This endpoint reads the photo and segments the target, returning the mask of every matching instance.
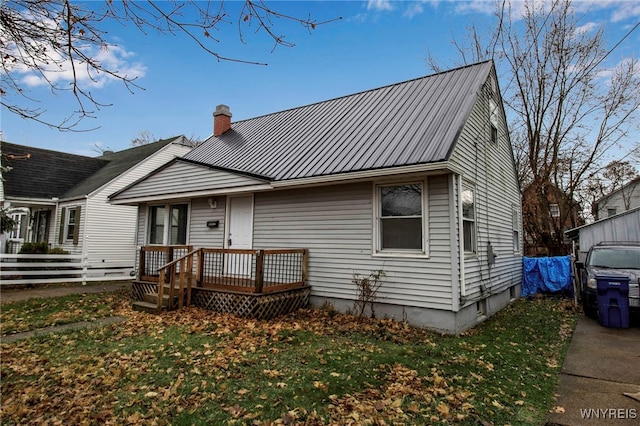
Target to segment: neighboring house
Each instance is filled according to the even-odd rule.
[[[356,299],[354,273],[366,276],[379,269],[387,272],[376,300],[376,314],[457,334],[500,309],[518,295],[522,276],[522,237],[520,197],[510,140],[493,63],[489,61],[331,100],[232,123],[229,108],[221,104],[214,113],[214,134],[184,157],[176,159],[110,197],[112,204],[139,206],[138,242],[149,244],[188,244],[194,247],[234,249],[308,248],[307,282],[311,287],[311,303],[316,307],[328,302],[341,311],[352,308]]]
[[[582,223],[582,219],[579,213],[579,204],[571,200],[565,192],[550,182],[545,183],[540,190],[534,183],[528,185],[523,191],[522,196],[523,202],[524,252],[525,256],[558,256],[570,253],[569,241],[565,237],[564,232]],[[538,202],[541,192],[545,200],[544,204]]]
[[[137,215],[137,209],[125,206],[117,206],[106,203],[108,195],[128,185],[146,174],[190,150],[193,146],[185,137],[180,136],[116,152],[107,151],[97,158],[78,156],[6,143],[2,144],[3,159],[14,158],[10,165],[12,169],[4,174],[4,204],[10,215],[21,212],[21,241],[39,242],[46,241],[52,247],[59,247],[73,254],[86,255],[90,266],[102,269],[127,267],[132,270],[135,257],[136,245],[135,234]],[[11,242],[13,234],[8,237]]]
[[[640,178],[639,176],[617,190],[603,197],[594,203],[591,210],[594,212],[596,220],[607,218],[631,209],[640,206]]]
[[[106,160],[9,143],[2,141],[0,145],[2,168],[0,183],[0,205],[17,224],[16,229],[1,236],[0,252],[17,253],[24,242],[48,242],[51,246],[54,241],[54,228],[52,224],[55,217],[58,201],[65,193],[96,172],[108,163]]]
[[[625,211],[613,216],[604,218],[594,222],[566,231],[566,236],[577,244],[577,248],[574,251],[577,261],[585,262],[587,253],[592,246],[601,242],[640,242],[640,206]]]

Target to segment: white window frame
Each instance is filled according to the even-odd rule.
[[[74,242],[74,236],[76,231],[76,227],[80,225],[76,216],[76,206],[66,207],[65,215],[64,228],[64,235],[63,242]],[[74,228],[70,235],[70,228],[71,224],[71,217],[73,211],[74,220],[73,224]]]
[[[490,140],[494,143],[498,144],[498,106],[496,102],[492,99],[489,100],[490,118],[490,124],[489,128],[490,134]]]
[[[149,245],[157,245],[161,246],[174,245],[185,245],[189,243],[190,217],[190,211],[191,207],[189,201],[183,201],[179,202],[175,202],[160,204],[152,204],[147,207],[147,224],[146,228],[145,239]],[[182,205],[186,206],[185,242],[180,244],[172,243],[170,240],[172,228],[171,217],[172,208],[178,206],[182,206]],[[151,229],[152,225],[151,216],[152,208],[164,207],[163,217],[162,238],[162,243],[151,243]]]
[[[464,180],[462,183],[460,200],[461,204],[460,208],[462,223],[462,228],[460,232],[461,237],[461,243],[464,249],[464,253],[469,255],[477,253],[477,196],[475,185]],[[473,218],[465,217],[463,206],[463,193],[467,190],[472,191],[473,201]],[[465,223],[470,223],[472,226],[471,230],[472,234],[470,237],[470,242],[472,246],[470,250],[465,247]]]
[[[549,206],[549,212],[551,217],[556,218],[560,217],[560,207],[558,203],[550,203]]]
[[[513,245],[513,249],[514,253],[521,253],[521,247],[522,245],[520,241],[520,212],[518,207],[514,204],[512,207],[512,229]]]
[[[426,179],[410,179],[406,180],[399,180],[375,182],[373,186],[373,245],[372,252],[373,256],[386,257],[398,257],[425,258],[429,258],[428,217],[428,206],[427,202],[428,196],[427,192],[428,188]],[[421,185],[421,205],[422,209],[421,220],[422,242],[422,249],[381,249],[382,239],[381,234],[382,230],[381,223],[382,218],[381,189],[385,187],[409,185],[417,185]]]
[[[8,214],[15,222],[16,226],[15,229],[11,231],[9,235],[9,239],[13,240],[17,240],[24,241],[27,239],[28,229],[29,216],[27,212],[19,211]]]

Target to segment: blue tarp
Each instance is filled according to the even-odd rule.
[[[567,295],[573,295],[571,256],[559,256],[555,257],[530,258],[523,257],[523,274],[522,297],[528,297],[538,293],[552,293],[561,292]]]

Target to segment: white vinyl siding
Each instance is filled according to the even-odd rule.
[[[384,303],[451,310],[452,306],[452,284],[448,176],[429,177],[427,188],[429,227],[431,258],[375,257],[372,252],[373,208],[373,196],[370,182],[255,194],[254,227],[254,248],[309,248],[309,283],[312,287],[312,295],[349,299],[355,299],[355,287],[352,283],[353,273],[368,274],[374,270],[383,269],[388,274],[379,293],[379,301]]]
[[[477,246],[475,256],[464,256],[464,274],[462,285],[466,287],[461,292],[464,296],[462,302],[463,306],[474,303],[490,294],[496,293],[513,285],[520,284],[522,279],[522,254],[514,252],[514,229],[512,213],[514,205],[521,206],[520,194],[511,147],[509,142],[505,119],[499,100],[490,89],[490,85],[485,85],[461,133],[450,159],[450,163],[462,171],[463,182],[473,182],[475,191],[475,221]],[[487,251],[489,242],[497,256],[495,264],[489,266]],[[492,142],[489,129],[493,120],[497,125],[498,143]],[[494,100],[498,107],[492,115],[490,100]],[[522,233],[520,219],[515,226],[521,239]],[[489,291],[482,293],[481,288],[482,284]]]
[[[207,198],[203,198],[193,199],[191,203],[191,210],[189,228],[189,244],[195,247],[224,248],[225,213],[226,209],[226,197],[216,197],[215,208],[212,208]],[[206,226],[208,221],[218,221],[218,228],[212,228]]]
[[[143,245],[145,240],[136,238],[138,218],[138,206],[113,205],[108,202],[108,196],[132,183],[176,157],[183,155],[191,149],[189,147],[177,144],[169,144],[107,184],[90,194],[80,202],[82,206],[79,233],[79,245],[68,243],[61,244],[62,248],[74,254],[83,254],[83,249],[91,264],[100,267],[121,266],[128,263],[133,267],[136,256],[136,244]],[[56,241],[59,230],[60,221],[58,212],[54,221]],[[61,203],[61,207],[73,206],[77,202]]]
[[[171,194],[178,196],[185,192],[192,192],[222,188],[226,189],[246,186],[263,184],[264,181],[239,174],[223,171],[200,165],[183,162],[176,162],[159,171],[118,195],[118,199],[125,199],[154,196],[160,196],[164,198]]]
[[[602,199],[598,203],[597,219],[604,219],[611,216],[640,206],[640,178],[637,178],[624,186],[613,193]]]

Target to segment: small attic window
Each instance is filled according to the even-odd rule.
[[[490,140],[495,143],[499,142],[498,141],[498,107],[496,103],[493,99],[489,100],[490,124]]]
[[[496,79],[491,76],[489,78],[489,82],[492,96],[493,95],[496,94],[498,90],[497,87]]]
[[[491,142],[496,143],[498,142],[498,131],[495,125],[491,124],[490,126],[491,138]]]

